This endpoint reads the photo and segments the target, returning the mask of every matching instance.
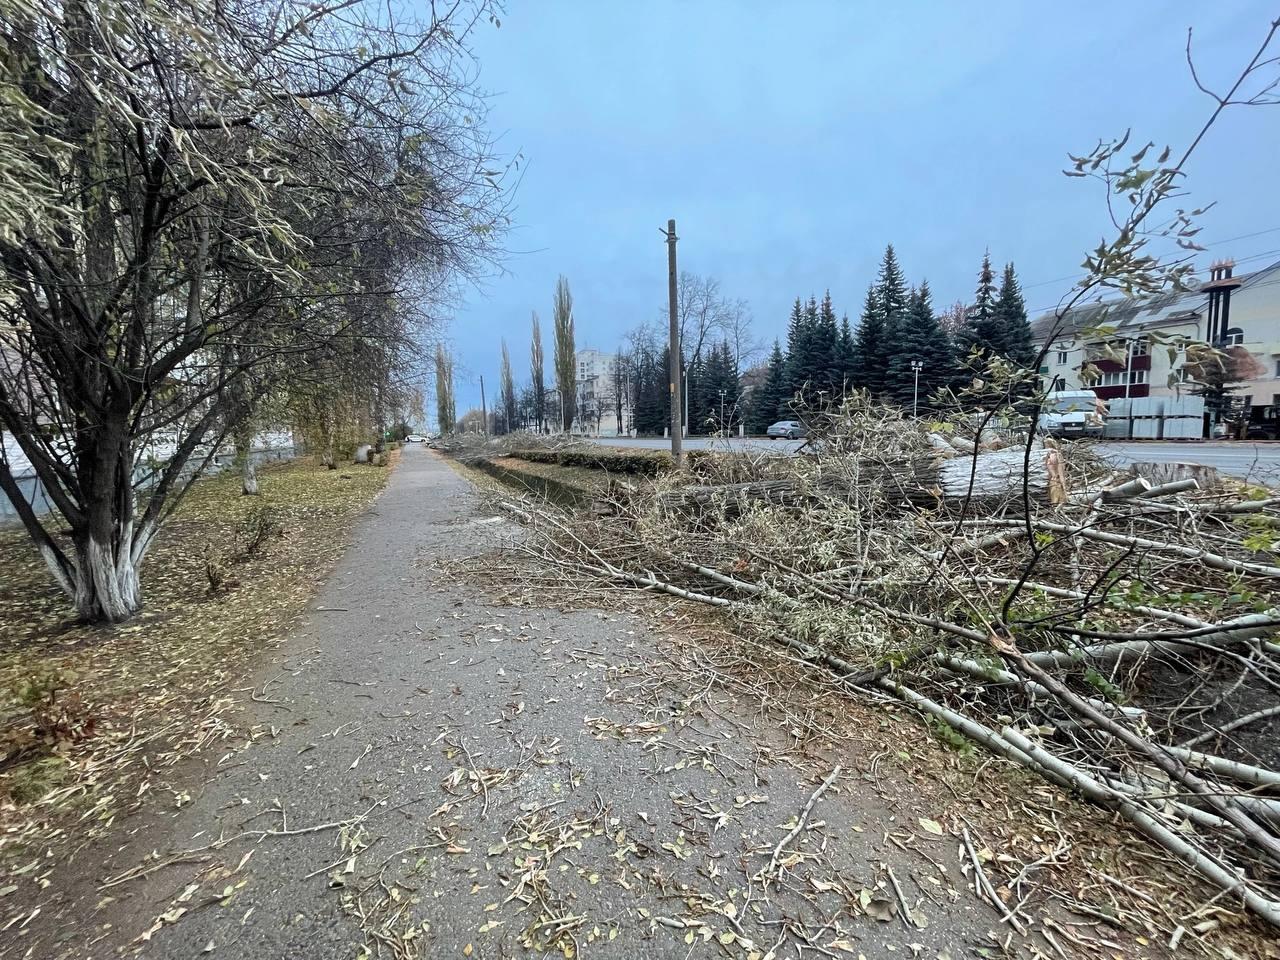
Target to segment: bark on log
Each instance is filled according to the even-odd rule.
[[[867,460],[833,461],[825,472],[808,477],[789,477],[730,484],[682,487],[661,496],[668,506],[678,509],[691,509],[719,502],[742,507],[752,503],[769,503],[780,506],[797,506],[823,499],[850,500],[863,495],[877,496],[896,503],[928,508],[947,502],[959,503],[970,495],[979,500],[1020,496],[1022,492],[1025,451],[1019,447],[941,460],[935,455],[883,462]],[[1029,463],[1029,486],[1032,496],[1040,502],[1060,503],[1065,487],[1059,451],[1039,446],[1033,448]]]
[[[1216,468],[1199,464],[1179,462],[1153,461],[1139,461],[1131,464],[1130,469],[1133,475],[1147,480],[1156,486],[1187,479],[1195,479],[1201,488],[1207,490],[1221,487],[1221,479]]]

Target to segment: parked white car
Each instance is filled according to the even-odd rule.
[[[1052,437],[1100,438],[1104,435],[1106,404],[1090,390],[1052,391],[1046,396],[1038,421],[1040,433]]]
[[[415,443],[426,442],[427,438],[425,436],[416,434],[410,434],[405,437],[405,442],[410,443]]]
[[[798,421],[788,420],[776,422],[768,427],[766,433],[767,437],[771,439],[797,439],[807,437],[807,430],[803,424]]]

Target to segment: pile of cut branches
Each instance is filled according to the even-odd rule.
[[[543,434],[526,431],[517,431],[503,435],[493,436],[471,432],[450,433],[432,441],[431,446],[463,462],[481,458],[507,455],[514,451],[529,449],[552,450],[564,450],[581,446],[583,441],[570,435],[558,434]]]
[[[710,456],[690,467],[611,492],[606,507],[579,516],[530,502],[504,504],[529,530],[509,548],[537,558],[548,588],[579,591],[586,582],[655,591],[719,607],[744,630],[787,646],[863,693],[897,698],[961,735],[1118,814],[1222,891],[1221,895],[1280,927],[1280,774],[1271,739],[1248,739],[1280,713],[1280,644],[1276,644],[1280,500],[1261,488],[1200,477],[1152,481],[1113,469],[1084,445],[1052,443],[968,420],[926,424],[852,401],[814,427],[807,457]]]

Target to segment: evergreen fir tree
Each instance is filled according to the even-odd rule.
[[[828,289],[819,307],[812,346],[813,360],[812,380],[815,391],[824,391],[828,401],[839,400],[843,376],[840,351],[840,332]]]
[[[1027,369],[1034,363],[1037,353],[1032,341],[1032,335],[1025,304],[1016,275],[1013,263],[1008,263],[1005,267],[994,308],[995,322],[999,335],[999,353],[1013,363]]]
[[[785,377],[785,394],[789,398],[803,385],[805,377],[805,367],[809,350],[810,330],[807,323],[801,300],[797,298],[794,303],[788,325]]]
[[[866,390],[874,394],[882,392],[884,385],[884,363],[885,355],[884,332],[884,319],[877,296],[876,286],[872,285],[868,289],[863,311],[853,339],[853,366],[850,381],[853,388]]]
[[[768,363],[768,373],[764,382],[757,387],[751,396],[746,425],[747,432],[754,434],[763,434],[771,424],[783,417],[782,408],[786,394],[786,382],[785,357],[776,339]]]
[[[840,384],[841,396],[852,388],[852,383],[855,372],[855,352],[854,338],[847,315],[842,317],[840,327],[838,356],[839,362]]]
[[[742,418],[737,410],[741,393],[741,384],[734,351],[726,339],[713,347],[709,355],[705,376],[707,409],[705,421],[707,432],[726,429]]]
[[[889,243],[883,257],[877,284],[877,297],[885,327],[886,336],[892,337],[893,329],[906,312],[908,301],[908,288],[893,246]]]
[[[685,400],[685,408],[687,412],[687,428],[691,435],[705,432],[709,406],[708,401],[708,370],[709,358],[699,353],[688,366],[686,385],[688,396]]]
[[[1002,355],[1003,339],[995,308],[995,283],[989,252],[986,252],[983,259],[973,305],[969,308],[961,344],[966,355],[975,345],[985,358],[997,353]]]
[[[920,410],[927,409],[928,396],[935,390],[950,383],[956,374],[953,346],[933,313],[930,291],[926,280],[910,295],[907,309],[898,326],[898,338],[888,366],[886,389],[888,396],[902,406],[909,408],[917,396]],[[916,359],[922,364],[917,385],[915,373],[911,365]]]
[[[801,385],[809,402],[816,401],[817,392],[822,388],[822,372],[823,366],[821,357],[823,346],[819,320],[818,304],[815,297],[811,295],[805,307],[804,320],[806,331],[804,356],[800,368],[803,372],[803,379]]]

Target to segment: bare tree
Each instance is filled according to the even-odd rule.
[[[937,319],[939,327],[954,341],[966,330],[969,308],[962,301],[956,301],[948,307],[938,312]]]
[[[737,326],[744,335],[750,323],[750,313],[744,301],[727,299],[722,293],[720,282],[714,278],[700,276],[684,270],[678,279],[677,298],[678,322],[684,363],[691,364],[701,357],[706,344],[726,336]],[[662,310],[662,317],[666,317],[668,311]]]
[[[438,344],[435,357],[435,370],[438,428],[443,435],[454,431],[456,414],[453,383],[453,361],[442,344]]]
[[[553,308],[554,336],[554,363],[555,377],[561,405],[561,430],[567,433],[572,426],[577,405],[576,374],[576,354],[572,297],[567,279],[561,275],[557,282]]]
[[[517,398],[508,349],[504,338],[501,343],[500,396],[500,402],[503,418],[503,432],[510,432],[516,428]]]
[[[544,357],[539,318],[535,310],[532,315],[532,331],[530,365],[533,417],[537,431],[541,433],[545,425],[546,415],[546,392],[544,366]]]
[[[724,319],[723,337],[730,344],[737,367],[741,370],[749,368],[765,355],[769,345],[767,340],[756,333],[753,328],[753,318],[748,304],[744,299],[724,300]]]
[[[616,428],[619,434],[625,432],[627,428],[624,422],[625,409],[629,406],[628,399],[630,384],[628,358],[620,348],[616,353],[611,374],[611,389],[616,421]]]

